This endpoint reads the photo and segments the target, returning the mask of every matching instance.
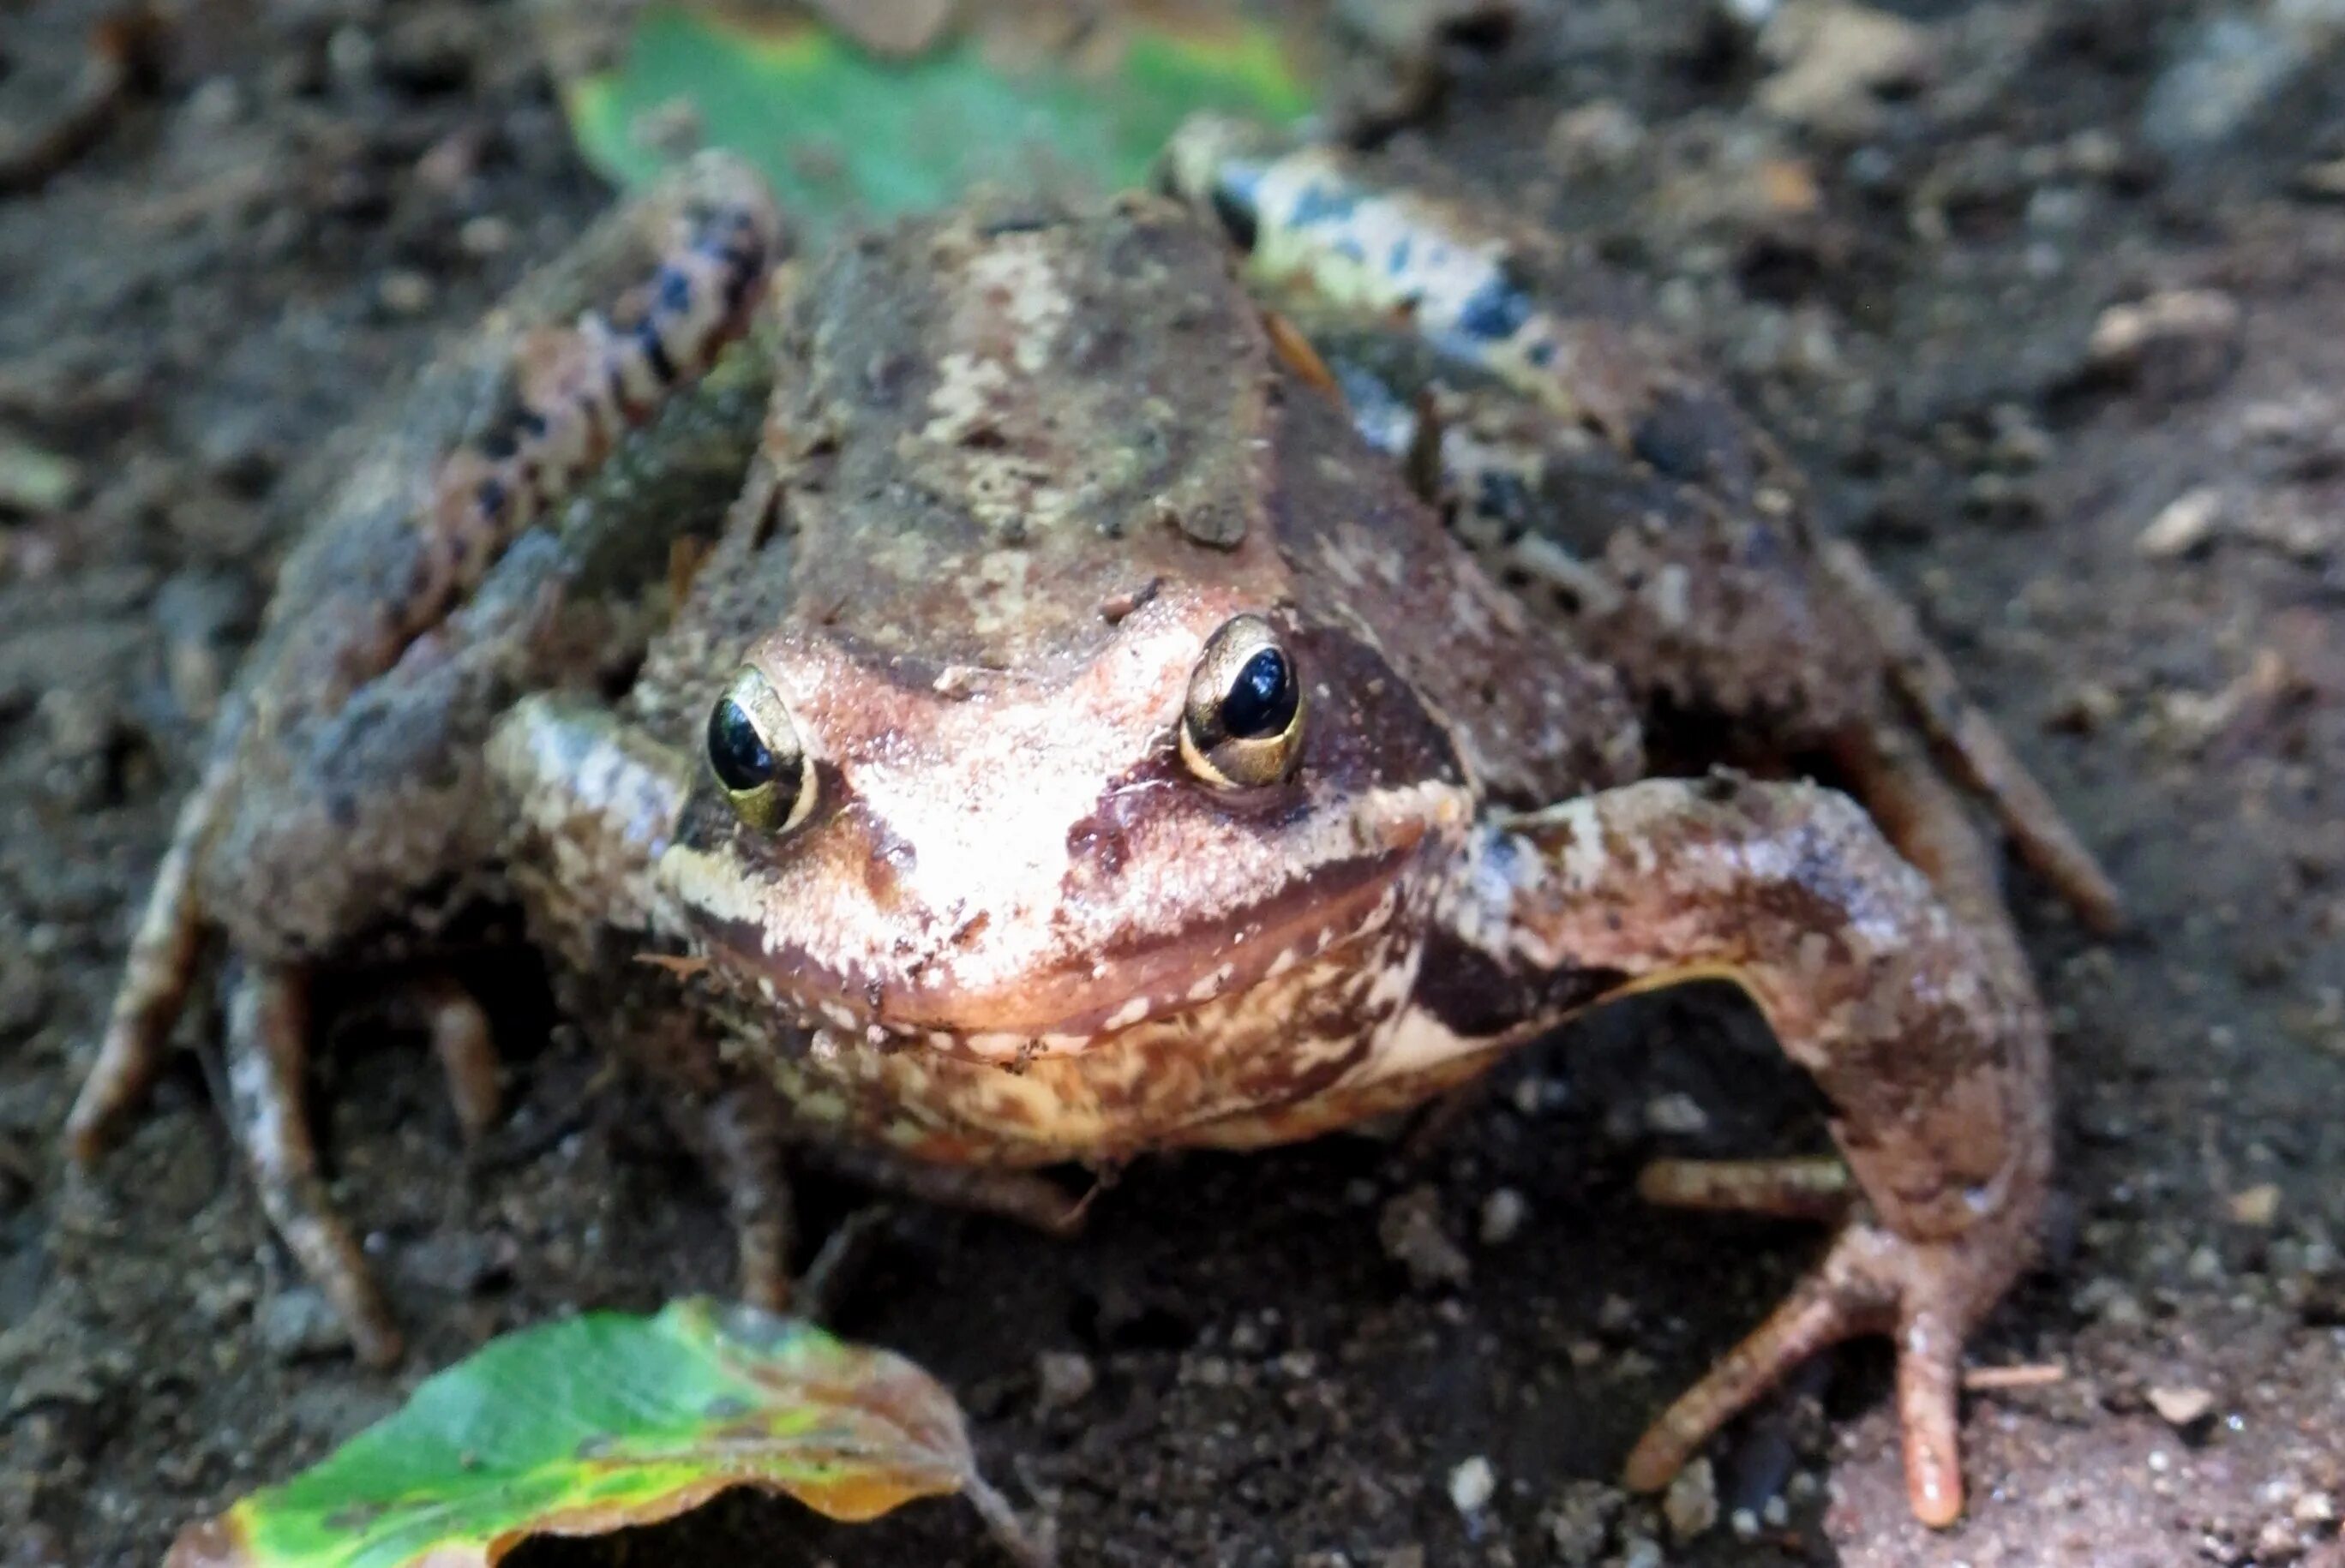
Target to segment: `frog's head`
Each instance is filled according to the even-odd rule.
[[[1190,1015],[1305,968],[1360,1000],[1403,943],[1420,875],[1463,831],[1470,802],[1443,730],[1366,642],[1220,582],[1159,583],[1135,603],[1112,605],[1081,644],[1004,671],[939,664],[797,623],[756,643],[711,706],[702,780],[660,878],[723,984],[815,1027],[878,1042],[911,1041],[988,1060],[1079,1052],[1137,1025]]]

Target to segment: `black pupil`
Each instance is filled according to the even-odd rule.
[[[753,791],[775,783],[776,761],[741,705],[729,697],[719,701],[712,713],[708,724],[707,747],[713,772],[726,789],[739,794]]]
[[[1282,651],[1266,647],[1252,656],[1242,668],[1223,701],[1221,714],[1223,729],[1233,737],[1248,739],[1264,738],[1282,733],[1294,720],[1297,708],[1298,695],[1292,668]]]

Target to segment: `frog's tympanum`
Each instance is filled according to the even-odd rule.
[[[321,963],[429,936],[442,912],[485,889],[525,905],[568,1009],[661,1085],[736,1196],[746,1294],[773,1302],[787,1290],[786,1148],[889,1187],[1061,1226],[1072,1206],[1040,1168],[1300,1139],[1427,1102],[1593,1003],[1696,977],[1738,981],[1827,1100],[1841,1158],[1658,1165],[1642,1186],[1658,1202],[1832,1219],[1835,1239],[1783,1306],[1660,1418],[1628,1461],[1630,1484],[1651,1488],[1797,1361],[1852,1334],[1893,1334],[1910,1496],[1931,1522],[1960,1511],[1955,1409],[1964,1340],[2028,1259],[2050,1162],[2045,1026],[1984,848],[1938,765],[1996,805],[2020,848],[2095,920],[2114,916],[2111,893],[1896,604],[1847,550],[1812,540],[1797,478],[1731,404],[1629,311],[1623,286],[1563,245],[1414,194],[1386,168],[1199,123],[1167,159],[1167,191],[1079,211],[1001,202],[880,230],[777,273],[775,217],[748,176],[705,160],[533,280],[348,457],[339,498],[296,554],[167,860],[72,1135],[86,1152],[150,1077],[209,930],[226,937],[228,1086],[269,1217],[374,1359],[396,1354],[396,1333],[321,1183],[300,1100],[309,983]],[[493,1115],[495,1071],[478,1010],[443,980],[421,990],[468,1126]]]

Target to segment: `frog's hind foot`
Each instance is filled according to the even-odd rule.
[[[2025,862],[2053,886],[2091,930],[2105,935],[2123,929],[2126,919],[2123,899],[2114,882],[1987,717],[1966,695],[1954,671],[1922,627],[1914,611],[1878,578],[1858,551],[1843,541],[1825,541],[1818,551],[1826,576],[1880,646],[1889,679],[1934,748],[1945,758],[1961,784],[1987,802]]]
[[[387,1366],[399,1360],[402,1343],[360,1247],[335,1207],[321,1172],[302,1090],[310,1027],[306,980],[288,966],[239,971],[230,982],[226,1037],[230,1111],[269,1219],[310,1279],[324,1292],[350,1333],[359,1358],[371,1366]]]
[[[1639,1492],[1662,1490],[1709,1438],[1811,1356],[1844,1340],[1876,1333],[1893,1335],[1896,1345],[1896,1402],[1910,1507],[1921,1522],[1941,1528],[1955,1522],[1964,1505],[1958,1445],[1958,1398],[1964,1329],[1982,1311],[1979,1280],[1997,1274],[1973,1238],[1944,1243],[1918,1242],[1862,1219],[1842,1229],[1825,1258],[1761,1326],[1719,1361],[1697,1385],[1674,1402],[1641,1438],[1624,1467],[1624,1484]]]

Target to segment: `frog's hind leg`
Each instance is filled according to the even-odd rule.
[[[380,1367],[398,1361],[402,1344],[360,1247],[336,1209],[320,1168],[302,1089],[309,1039],[308,986],[300,972],[289,966],[239,969],[230,979],[226,1038],[230,1109],[267,1216],[306,1274],[324,1292],[348,1330],[360,1360]]]
[[[1964,785],[1987,801],[2025,861],[2057,890],[2092,930],[2114,932],[2125,924],[2123,900],[2114,883],[1985,713],[1969,700],[1944,656],[1925,634],[1914,611],[1879,579],[1854,547],[1837,540],[1821,545],[1819,557],[1832,584],[1878,642],[1896,691],[1934,747],[1946,758]]]

